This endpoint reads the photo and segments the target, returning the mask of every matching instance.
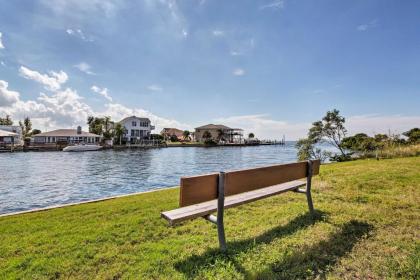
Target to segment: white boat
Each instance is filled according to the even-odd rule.
[[[79,145],[74,145],[65,147],[63,150],[65,152],[77,152],[90,151],[94,151],[98,150],[102,148],[102,146],[94,144],[77,144]]]

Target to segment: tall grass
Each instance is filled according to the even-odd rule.
[[[404,157],[419,156],[420,154],[420,144],[406,145],[404,145],[392,143],[392,144],[385,145],[384,148],[376,150],[377,151],[366,152],[361,155],[360,158],[393,158]]]

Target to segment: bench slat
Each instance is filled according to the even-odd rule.
[[[225,209],[229,208],[278,194],[288,191],[296,189],[307,184],[303,181],[298,180],[289,182],[260,189],[230,196],[225,197]],[[169,211],[162,212],[161,216],[169,221],[170,225],[173,225],[182,221],[196,218],[201,217],[208,215],[217,211],[217,199],[209,201],[201,203],[180,208]]]
[[[308,164],[307,160],[302,162],[283,164],[233,171],[229,171],[225,173],[225,192],[226,196],[234,195],[250,191],[305,178],[307,176]],[[204,175],[188,177],[182,177],[180,184],[180,207],[183,207],[217,199],[218,173]],[[317,175],[319,172],[320,160],[313,160],[313,175]]]

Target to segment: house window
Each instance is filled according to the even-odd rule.
[[[136,121],[132,121],[132,126],[137,126],[137,125]]]
[[[133,130],[131,130],[131,136],[134,137],[134,135],[135,131]]]

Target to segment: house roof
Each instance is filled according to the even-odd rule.
[[[5,137],[18,136],[18,134],[16,133],[11,132],[3,130],[0,130],[0,137]]]
[[[102,137],[99,135],[87,132],[82,131],[81,134],[77,134],[77,130],[75,129],[57,129],[59,130],[55,130],[38,134],[34,135],[34,137],[80,137]]]
[[[209,124],[207,125],[201,126],[194,129],[211,129],[209,130],[216,129],[231,129],[231,128],[224,125],[222,125],[218,124],[218,125],[213,124]]]
[[[175,128],[163,128],[162,132],[160,133],[164,133],[170,135],[182,136],[183,134],[183,130],[182,130]]]
[[[127,117],[121,120],[120,123],[122,123],[128,120],[133,118],[144,121],[149,121],[150,123],[150,119],[148,118],[143,117],[129,116],[131,117]]]

